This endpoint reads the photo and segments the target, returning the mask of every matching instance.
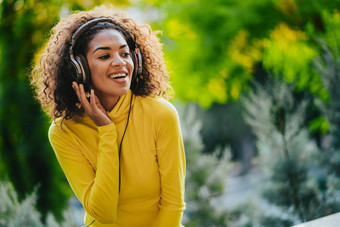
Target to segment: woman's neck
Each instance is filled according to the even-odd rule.
[[[117,97],[106,97],[100,98],[98,97],[101,103],[105,110],[109,112],[114,108],[118,101],[120,97],[119,96]]]

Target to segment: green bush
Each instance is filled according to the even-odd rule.
[[[329,135],[332,141],[327,149],[318,147],[309,133],[306,120],[308,106],[313,105],[313,97],[307,98],[294,90],[294,85],[278,80],[272,80],[263,85],[256,85],[253,90],[244,100],[247,120],[257,138],[256,144],[258,149],[260,164],[264,171],[265,181],[261,188],[262,202],[256,206],[256,210],[249,221],[256,226],[282,226],[301,223],[340,211],[339,186],[340,179],[337,173],[339,163],[337,158],[339,151],[337,144],[338,130],[340,126],[338,119],[338,108],[340,99],[332,99],[329,103],[321,105],[331,125]],[[325,84],[333,84],[330,80],[338,76],[337,70],[331,70],[335,55],[328,54],[328,61],[321,62],[327,70],[332,72],[327,78],[321,70]],[[326,85],[332,98],[338,96],[338,90]],[[244,223],[235,226],[249,226]],[[245,213],[250,212],[246,210],[239,210]],[[332,165],[336,168],[327,168]],[[235,222],[240,223],[239,218]]]
[[[21,226],[30,227],[75,227],[76,225],[72,223],[69,215],[64,211],[64,220],[61,225],[55,220],[54,216],[49,212],[46,219],[46,224],[42,223],[41,218],[41,214],[35,209],[37,197],[36,190],[31,194],[27,196],[24,200],[20,202],[16,191],[11,183],[5,181],[0,183],[0,227],[23,227]]]
[[[201,123],[197,117],[195,108],[193,105],[189,105],[185,108],[179,107],[180,116],[182,116],[181,123],[184,143],[186,154],[187,167],[186,178],[186,195],[185,193],[186,208],[184,215],[183,221],[186,227],[221,227],[226,225],[228,218],[226,210],[220,208],[212,202],[217,199],[223,194],[226,183],[226,172],[231,165],[230,162],[230,154],[229,150],[221,151],[217,149],[214,154],[203,154],[202,152],[203,148],[202,139],[200,135]],[[220,158],[217,156],[221,154],[225,154]]]

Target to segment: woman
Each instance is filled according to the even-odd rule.
[[[177,112],[171,104],[165,100],[170,87],[159,40],[147,25],[139,25],[136,21],[108,8],[100,7],[91,11],[75,13],[60,21],[53,30],[52,35],[38,63],[32,72],[32,83],[37,89],[37,96],[43,107],[53,119],[49,132],[49,139],[58,160],[73,190],[85,209],[85,225],[96,227],[107,226],[118,227],[179,227],[185,206],[184,197],[185,157]]]

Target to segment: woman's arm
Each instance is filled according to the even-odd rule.
[[[119,192],[118,191],[119,165],[118,149],[116,141],[117,135],[116,128],[114,123],[104,126],[98,127],[99,139],[97,159],[97,168],[96,172],[82,152],[80,147],[74,136],[68,129],[65,124],[62,131],[54,122],[49,129],[49,138],[58,160],[74,192],[88,213],[98,221],[102,223],[113,223],[116,219]]]
[[[157,227],[180,227],[182,215],[185,208],[184,196],[185,184],[185,156],[179,120],[177,112],[171,104],[164,100],[163,99],[164,104],[157,112],[155,115],[156,129],[156,145],[158,162],[161,181],[161,190],[160,211],[157,220]]]
[[[115,125],[107,115],[105,110],[91,88],[90,102],[86,99],[84,88],[82,84],[79,85],[73,81],[72,86],[80,102],[86,113],[94,122],[98,127],[98,132],[99,140],[97,154],[97,168],[96,173],[82,152],[80,147],[70,131],[63,131],[53,123],[49,132],[49,138],[58,160],[73,190],[83,205],[87,212],[101,223],[111,223],[116,220],[118,200],[119,159],[117,142],[117,133]],[[86,140],[86,138],[79,138],[82,140]]]

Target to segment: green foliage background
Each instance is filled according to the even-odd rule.
[[[214,102],[225,103],[231,100],[237,100],[243,91],[247,91],[249,82],[254,78],[263,77],[262,70],[270,70],[276,73],[281,73],[287,82],[296,81],[297,89],[307,89],[327,99],[327,92],[323,89],[320,77],[310,66],[313,58],[319,54],[313,38],[320,37],[328,41],[332,46],[336,45],[337,35],[339,31],[339,11],[340,1],[327,0],[323,1],[313,0],[308,1],[296,0],[267,0],[249,1],[227,0],[202,0],[192,1],[188,0],[174,1],[149,1],[160,10],[162,20],[155,22],[164,32],[165,49],[172,74],[172,80],[179,99],[185,101],[197,101],[204,107],[208,107]]]
[[[46,138],[49,121],[41,112],[40,107],[34,99],[27,77],[35,56],[48,38],[49,31],[62,15],[67,15],[71,10],[91,8],[102,3],[112,3],[119,7],[127,9],[132,6],[142,15],[145,22],[152,23],[152,28],[163,31],[162,39],[168,68],[171,73],[171,81],[176,93],[176,99],[183,102],[196,102],[205,108],[210,108],[215,103],[225,104],[239,99],[242,94],[249,91],[251,81],[256,80],[261,82],[268,76],[267,71],[280,76],[288,83],[293,83],[296,91],[304,91],[318,97],[324,102],[329,101],[329,93],[324,87],[318,71],[311,67],[314,59],[320,55],[318,39],[322,39],[332,48],[339,46],[340,23],[340,0],[256,0],[184,0],[104,1],[100,0],[90,1],[73,0],[69,1],[55,0],[0,0],[0,177],[9,179],[17,190],[21,198],[38,184],[38,208],[45,215],[51,209],[59,219],[71,193]],[[321,115],[309,121],[309,128],[324,133],[328,130],[328,122]]]
[[[63,186],[57,182],[63,181],[62,176],[56,167],[56,163],[51,161],[53,157],[49,147],[46,132],[48,125],[48,121],[42,114],[39,106],[33,99],[27,78],[29,67],[32,62],[34,52],[41,46],[45,39],[45,34],[55,21],[58,15],[58,3],[51,1],[42,1],[40,2],[30,1],[26,3],[22,1],[1,1],[0,45],[1,47],[0,56],[1,63],[0,70],[0,136],[0,160],[1,178],[8,177],[13,183],[17,189],[20,197],[32,190],[34,186],[39,185],[39,194],[41,198],[39,201],[39,207],[45,215],[48,208],[60,212],[65,205],[65,201],[67,192],[63,190]]]

